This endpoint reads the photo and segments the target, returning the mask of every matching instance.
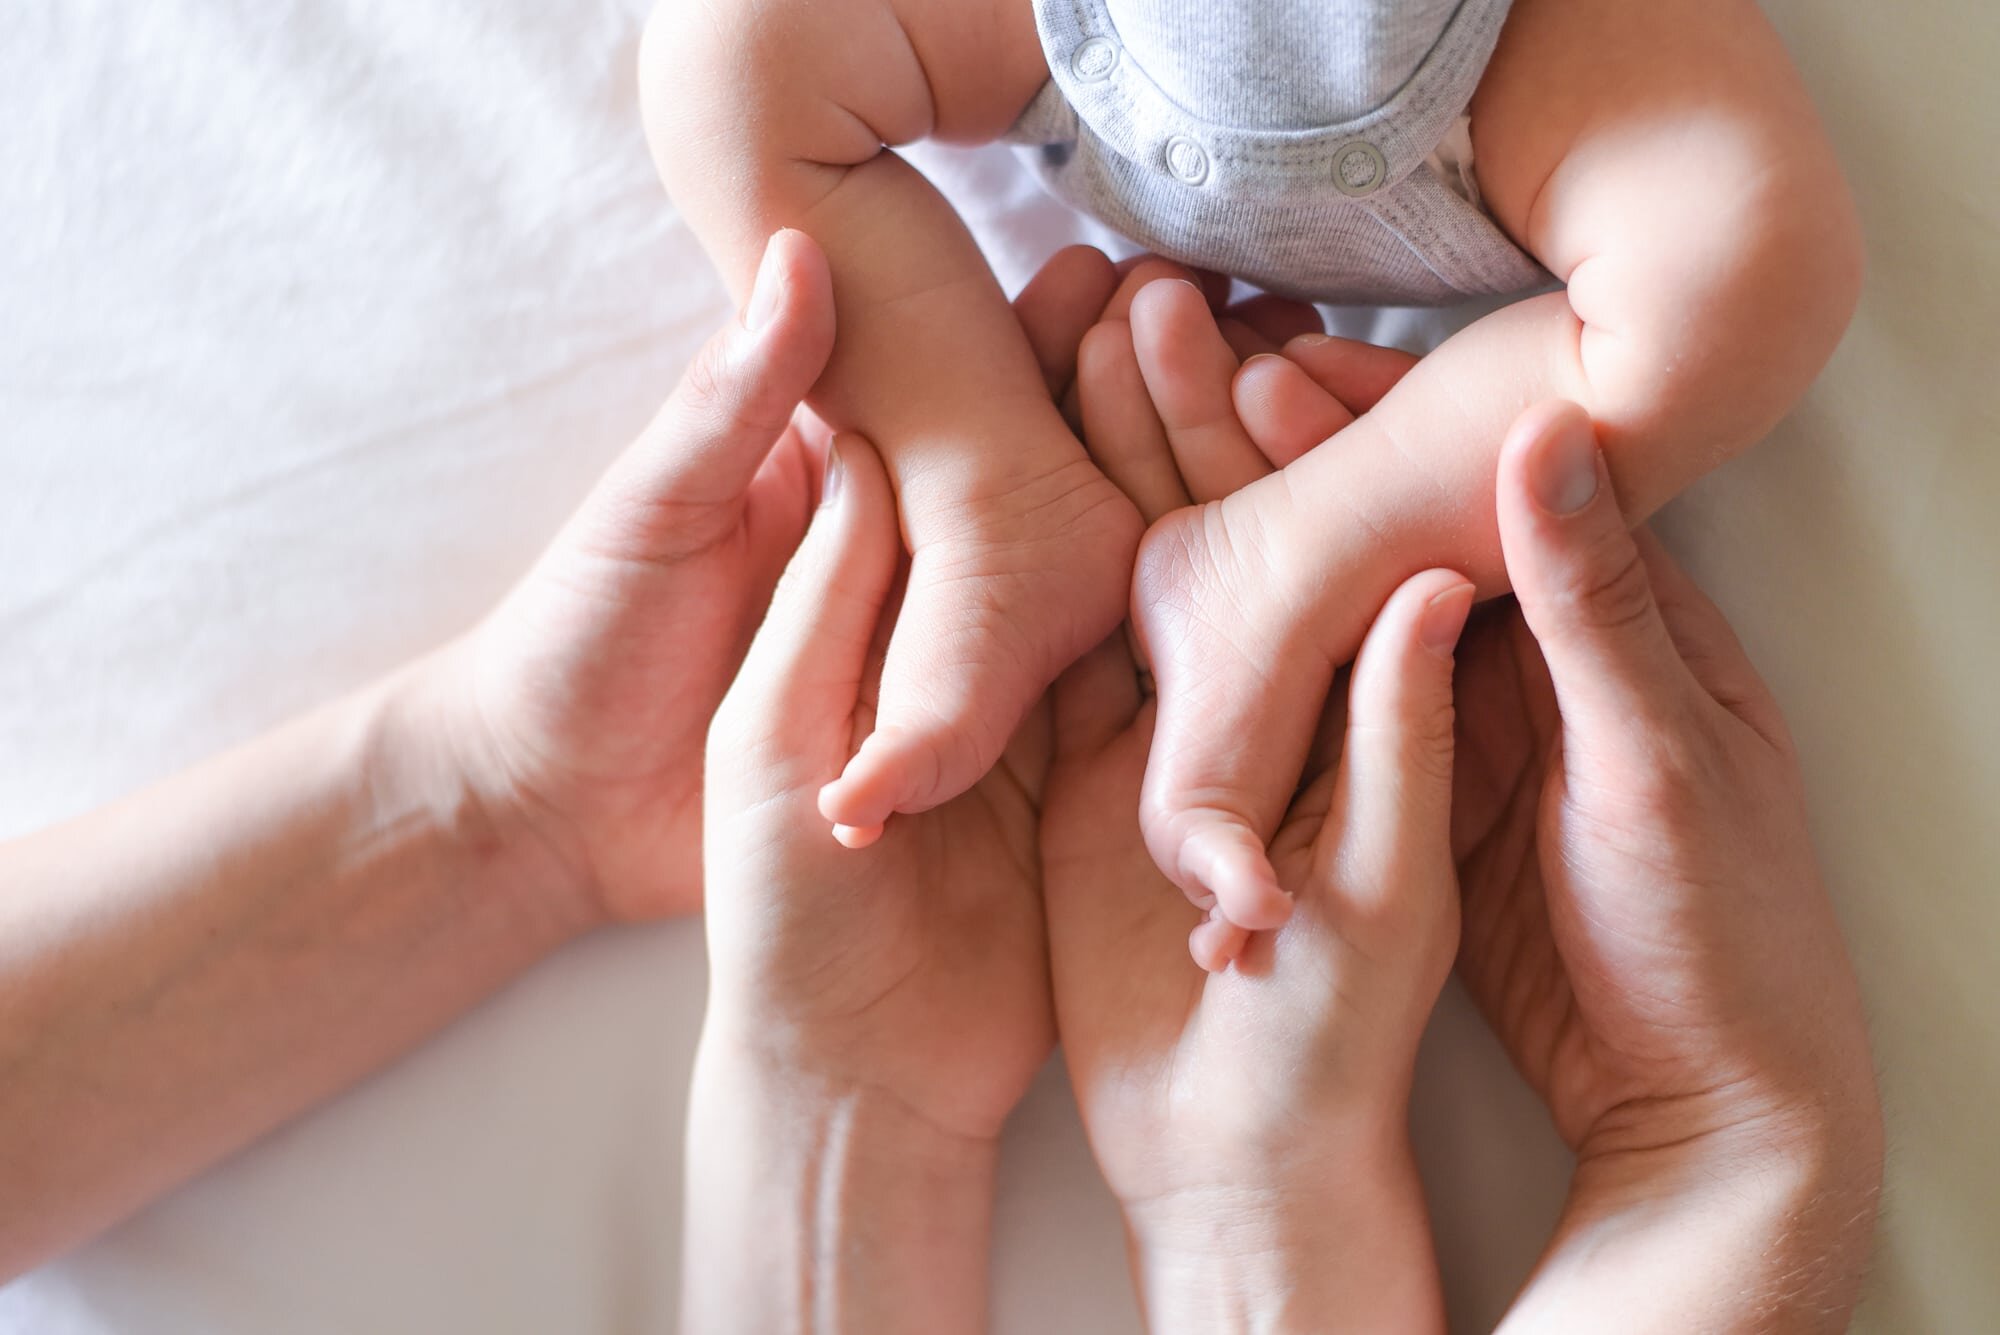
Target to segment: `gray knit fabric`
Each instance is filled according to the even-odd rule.
[[[1189,264],[1231,274],[1272,292],[1340,304],[1437,305],[1542,286],[1550,277],[1474,205],[1449,188],[1425,162],[1466,111],[1512,0],[1033,0],[1051,78],[1009,136],[1032,149],[1036,167],[1053,193],[1150,249]]]

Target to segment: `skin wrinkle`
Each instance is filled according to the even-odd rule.
[[[924,129],[896,142],[904,142],[929,137],[937,126],[940,101],[932,71],[932,63],[924,58],[915,37],[898,12],[896,27],[905,44],[907,53],[918,72],[924,87],[922,119]],[[892,142],[888,136],[882,136],[882,143]]]

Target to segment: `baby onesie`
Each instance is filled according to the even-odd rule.
[[[1183,263],[1227,273],[1281,295],[1340,304],[1439,305],[1544,286],[1551,278],[1477,206],[1464,118],[1512,0],[1032,0],[1051,77],[1008,136],[1031,149],[1038,173],[1054,194],[1146,247]]]

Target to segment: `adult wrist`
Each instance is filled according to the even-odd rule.
[[[384,766],[394,766],[418,782],[467,861],[480,868],[480,882],[497,899],[505,899],[556,934],[573,937],[609,920],[591,884],[587,858],[559,835],[559,822],[516,782],[495,749],[480,713],[463,639],[421,659],[387,679],[380,688],[372,752]]]
[[[1573,1193],[1580,1188],[1606,1212],[1664,1197],[1696,1196],[1735,1176],[1761,1185],[1762,1192],[1747,1203],[1764,1202],[1774,1216],[1807,1199],[1873,1200],[1880,1192],[1884,1140],[1879,1101],[1871,1075],[1864,1071],[1803,1094],[1734,1091],[1725,1096],[1630,1103],[1600,1118],[1580,1142]]]
[[[1152,1335],[1175,1335],[1179,1332],[1306,1332],[1325,1328],[1322,1309],[1330,1297],[1319,1292],[1319,1262],[1326,1254],[1317,1225],[1297,1203],[1274,1201],[1256,1190],[1223,1189],[1125,1211],[1133,1279]]]
[[[783,1135],[789,1143],[815,1139],[827,1131],[826,1124],[838,1119],[840,1143],[849,1157],[861,1161],[880,1159],[932,1174],[977,1176],[989,1172],[998,1154],[998,1136],[973,1135],[938,1122],[899,1091],[859,1070],[831,1043],[816,1043],[812,1033],[764,1034],[752,1018],[730,1014],[711,995],[690,1088],[691,1107],[725,1106],[739,1113],[756,1113],[767,1134]]]
[[[687,1134],[683,1328],[690,1332],[781,1331],[934,1332],[938,1335],[983,1329],[997,1143],[954,1134],[937,1127],[887,1092],[806,1067],[778,1062],[712,1028],[705,1029],[691,1087]]]
[[[1881,1180],[1882,1141],[1879,1108],[1870,1100],[1842,1096],[1836,1100],[1760,1113],[1674,1142],[1661,1135],[1652,1148],[1639,1148],[1633,1135],[1615,1149],[1585,1141],[1557,1235],[1503,1330],[1596,1330],[1612,1323],[1635,1332],[1698,1329],[1722,1332],[1813,1332],[1846,1330],[1872,1246]],[[1634,1291],[1653,1295],[1643,1313],[1628,1306]]]
[[[1190,1332],[1442,1331],[1442,1297],[1421,1186],[1405,1143],[1371,1153],[1332,1160],[1251,1183],[1241,1180],[1130,1204],[1125,1209],[1133,1272],[1154,1335]]]

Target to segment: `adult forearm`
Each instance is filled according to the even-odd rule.
[[[1509,1334],[1617,1329],[1641,1334],[1703,1330],[1725,1335],[1819,1335],[1845,1330],[1860,1292],[1873,1241],[1880,1192],[1881,1130],[1871,1105],[1803,1130],[1756,1127],[1737,1135],[1701,1137],[1667,1149],[1583,1159],[1557,1234],[1500,1330]]]
[[[81,1241],[408,1048],[587,925],[582,897],[558,893],[555,863],[471,794],[438,719],[452,708],[437,673],[419,666],[98,813],[0,847],[0,1232],[0,1274],[14,1274]]]
[[[944,1335],[984,1330],[996,1146],[942,1132],[878,1090],[832,1085],[801,1070],[754,1057],[711,1029],[704,1036],[692,1088],[686,1147],[682,1328],[691,1335],[734,1335],[740,1331]]]

